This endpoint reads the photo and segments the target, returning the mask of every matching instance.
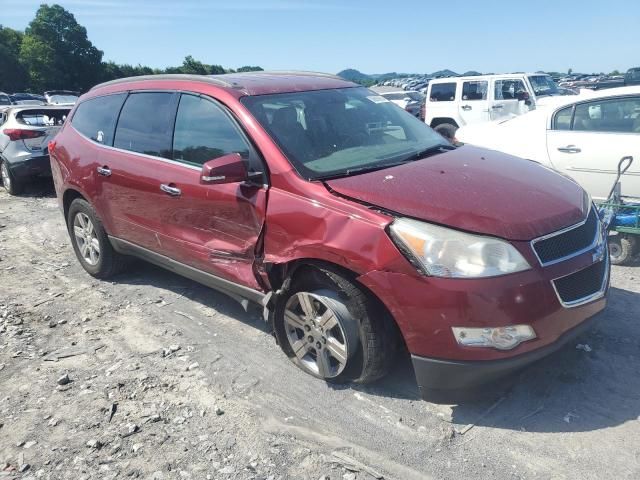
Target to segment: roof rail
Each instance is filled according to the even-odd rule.
[[[268,70],[266,71],[262,71],[240,72],[236,73],[241,75],[248,74],[256,74],[279,75],[288,75],[311,76],[317,76],[321,77],[338,79],[340,80],[349,81],[339,76],[338,75],[312,71],[294,70]]]
[[[122,84],[146,80],[180,80],[193,81],[213,84],[224,87],[237,88],[241,87],[240,85],[234,82],[228,82],[220,78],[223,75],[205,75],[183,74],[158,74],[156,75],[146,75],[122,78],[117,79],[98,84],[91,88],[91,90],[107,86]]]

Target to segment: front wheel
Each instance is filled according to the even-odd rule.
[[[392,364],[397,344],[397,336],[390,319],[384,313],[384,308],[370,295],[344,276],[329,269],[313,268],[298,272],[289,291],[282,296],[277,303],[274,314],[274,328],[279,345],[292,362],[307,373],[330,382],[355,381],[359,383],[370,383],[384,376]]]

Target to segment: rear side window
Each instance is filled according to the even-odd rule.
[[[109,146],[113,143],[114,132],[118,114],[127,94],[123,93],[94,98],[83,102],[77,108],[72,118],[71,123],[77,131],[86,137]]]
[[[487,100],[488,81],[469,81],[463,83],[462,99],[470,101],[477,100]]]
[[[431,88],[430,97],[430,102],[452,101],[455,99],[456,91],[456,82],[446,83],[433,84]]]
[[[571,130],[571,124],[573,113],[573,106],[568,107],[564,108],[556,113],[554,123],[554,130]]]
[[[176,108],[177,94],[161,92],[157,93],[134,93],[128,97],[122,109],[118,122],[113,147],[160,157],[171,158],[171,144]]]
[[[573,130],[580,131],[627,133],[640,133],[640,97],[628,97],[628,98],[596,100],[581,104],[576,106],[573,124]]]
[[[249,147],[236,127],[222,109],[209,100],[192,95],[181,95],[176,119],[173,146],[173,159],[182,162],[199,166],[208,161],[230,153],[239,153],[246,159],[249,154]]]

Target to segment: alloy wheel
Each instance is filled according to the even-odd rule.
[[[346,335],[340,319],[325,297],[306,292],[298,292],[287,301],[284,313],[284,323],[286,335],[290,346],[302,367],[314,374],[323,378],[333,378],[339,375],[345,369],[349,355]]]
[[[97,265],[100,257],[100,245],[95,230],[94,226],[90,218],[85,213],[79,212],[75,217],[73,227],[75,239],[80,255],[87,264],[93,266]]]

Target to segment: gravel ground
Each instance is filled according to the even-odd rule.
[[[11,197],[0,189],[0,478],[85,479],[139,478],[150,479],[374,479],[475,478],[640,479],[640,325],[639,267],[614,267],[610,304],[589,332],[560,352],[517,375],[510,388],[480,402],[448,406],[420,401],[409,361],[400,357],[389,378],[373,386],[330,386],[300,372],[279,350],[257,311],[248,313],[231,299],[188,280],[141,262],[110,282],[99,282],[86,274],[75,259],[52,188],[43,182],[21,197]]]

